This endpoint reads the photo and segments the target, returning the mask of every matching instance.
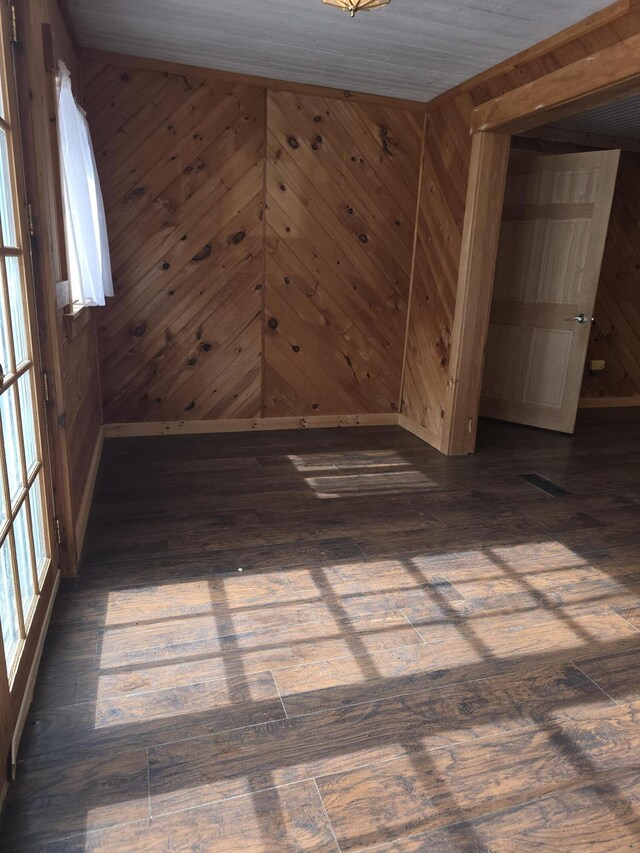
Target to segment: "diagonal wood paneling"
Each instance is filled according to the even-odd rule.
[[[116,298],[98,315],[105,418],[106,423],[385,413],[398,410],[422,139],[423,115],[391,105],[283,92],[179,74],[88,60],[84,65],[84,89],[106,203]]]
[[[581,26],[571,37],[559,37],[546,49],[534,48],[524,56],[483,75],[481,79],[469,81],[433,103],[428,111],[415,269],[403,394],[403,414],[424,430],[425,437],[438,448],[447,446],[443,431],[448,386],[452,379],[449,367],[449,346],[455,308],[471,147],[469,132],[471,112],[474,107],[640,32],[640,14],[634,2],[629,11],[612,22]]]
[[[640,154],[622,152],[617,183],[594,312],[595,319],[589,344],[588,359],[604,359],[606,366],[604,371],[593,377],[586,371],[582,389],[582,397],[640,397]]]
[[[84,63],[84,92],[105,199],[116,297],[99,314],[98,324],[105,422],[256,417],[260,411],[264,137],[265,91],[249,86],[104,64]]]
[[[451,121],[439,110],[427,115],[422,185],[418,211],[414,275],[407,341],[407,349],[402,409],[403,414],[426,430],[433,444],[439,448],[445,409],[445,397],[449,368],[450,341],[455,305],[455,289],[461,246],[466,190],[465,156],[470,150],[470,139],[464,128],[462,115],[452,110],[455,120]]]
[[[423,117],[410,111],[283,92],[268,93],[267,168],[266,179],[267,223],[264,416],[269,417],[295,415],[392,412],[398,408],[412,254]]]

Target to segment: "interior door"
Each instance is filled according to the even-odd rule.
[[[26,210],[24,194],[8,4],[3,1],[0,16],[0,457],[0,747],[0,766],[3,772],[19,717],[40,635],[53,594],[57,563],[53,560],[52,507],[49,469],[43,432],[43,402],[40,373],[37,367],[37,341]]]
[[[571,433],[574,428],[619,159],[620,151],[599,151],[550,156],[516,152],[512,156],[508,175],[486,351],[480,415]]]

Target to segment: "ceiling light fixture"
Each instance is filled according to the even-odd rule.
[[[351,18],[355,16],[356,12],[361,11],[374,9],[388,4],[391,0],[322,0],[323,3],[337,7],[350,13]]]

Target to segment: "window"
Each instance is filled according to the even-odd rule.
[[[43,439],[42,400],[38,395],[38,365],[34,334],[33,285],[23,218],[20,214],[25,208],[13,64],[7,29],[7,5],[0,9],[0,755],[7,756],[7,737],[14,722],[11,709],[21,706],[27,673],[33,662],[34,644],[28,645],[27,640],[40,630],[53,588],[52,574],[56,567],[53,559],[51,487],[46,462],[46,444]],[[3,701],[8,695],[9,706]]]
[[[106,296],[113,296],[113,292],[104,206],[86,116],[74,99],[69,71],[63,62],[59,62],[57,79],[58,99],[58,126],[65,229],[70,300],[74,314],[85,306],[104,306]]]

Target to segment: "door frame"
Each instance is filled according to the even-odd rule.
[[[476,107],[471,114],[470,130],[472,143],[455,311],[452,333],[450,367],[442,449],[449,455],[461,455],[475,451],[477,426],[487,337],[510,148],[511,136],[632,94],[640,93],[640,33]]]
[[[0,635],[0,805],[8,782],[7,771],[11,769],[5,759],[15,760],[14,750],[25,722],[25,716],[44,637],[44,630],[49,620],[60,576],[54,521],[54,501],[50,446],[48,439],[46,414],[42,405],[36,421],[41,428],[37,438],[41,460],[40,475],[42,479],[43,520],[51,549],[50,563],[44,580],[39,578],[39,593],[29,629],[10,685]],[[46,398],[42,370],[42,351],[38,325],[38,308],[32,261],[31,231],[26,202],[23,125],[19,93],[19,83],[15,47],[8,41],[11,26],[8,4],[3,2],[0,8],[0,37],[5,40],[0,46],[7,64],[6,95],[11,116],[13,169],[17,196],[16,224],[19,228],[25,286],[26,301],[32,350],[32,366],[36,397],[40,406]]]
[[[64,354],[64,338],[68,332],[58,305],[56,283],[67,279],[65,238],[62,227],[62,194],[58,153],[56,113],[55,50],[51,24],[43,21],[39,6],[34,0],[24,0],[16,22],[18,41],[14,56],[22,140],[22,152],[27,197],[31,206],[35,234],[31,242],[31,251],[37,311],[42,372],[47,378],[46,412],[55,509],[58,562],[63,579],[77,576],[81,545],[76,534],[76,518],[73,505],[69,447],[64,400],[64,378],[62,369]]]

